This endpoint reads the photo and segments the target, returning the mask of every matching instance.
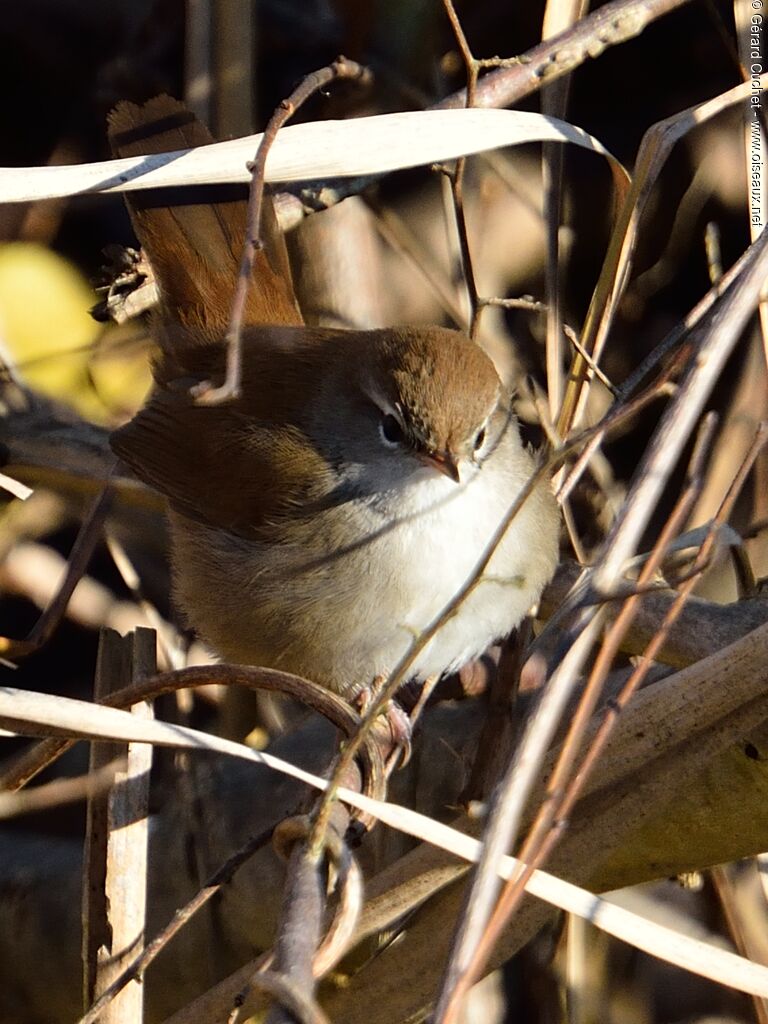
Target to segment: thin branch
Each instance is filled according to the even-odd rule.
[[[526,884],[533,870],[539,867],[561,833],[559,825],[566,813],[563,797],[564,780],[571,767],[603,688],[606,677],[621,640],[637,610],[639,597],[637,593],[627,599],[606,637],[584,690],[541,802],[540,810],[519,853],[520,870],[508,880],[466,971],[458,980],[449,1007],[455,1012],[462,997],[477,978],[502,930],[518,905]],[[715,418],[710,416],[700,437],[691,461],[691,480],[661,532],[649,559],[645,563],[638,582],[641,586],[649,581],[661,563],[672,540],[683,525],[701,487],[701,465],[703,453],[710,444]]]
[[[111,506],[113,495],[112,488],[108,485],[102,488],[85,515],[69,557],[65,576],[52,600],[35,624],[25,640],[21,641],[2,638],[0,645],[0,654],[9,659],[24,657],[34,652],[48,642],[63,618],[68,603],[77,584],[83,575],[97,545],[101,539],[103,526]]]
[[[600,424],[561,446],[528,479],[489,541],[483,554],[464,584],[424,630],[413,640],[378,691],[367,712],[360,728],[342,750],[330,786],[323,796],[315,834],[317,842],[322,842],[323,818],[334,799],[338,780],[344,773],[369,735],[378,717],[406,679],[411,665],[439,630],[456,615],[463,602],[482,582],[483,575],[496,549],[522,507],[543,478],[548,477],[555,468],[599,432],[610,429],[632,417],[657,396],[659,387],[663,387],[665,382],[663,376],[661,382],[652,386],[623,408],[613,409]]]
[[[290,1015],[289,1019],[300,1024],[332,1024],[315,1001],[306,997],[285,975],[269,971],[264,971],[256,974],[252,982],[253,987],[273,997]],[[229,1017],[228,1024],[238,1024],[240,1017],[238,1010]]]
[[[686,4],[689,0],[613,0],[573,26],[530,49],[508,66],[484,76],[477,84],[475,105],[482,107],[507,107],[541,88],[542,84],[551,82],[569,73],[589,59],[594,59],[607,49],[636,37],[657,19]],[[466,90],[459,90],[436,105],[441,108],[459,108],[466,105]]]
[[[255,255],[263,246],[260,232],[262,203],[265,183],[264,174],[269,151],[279,131],[300,107],[314,94],[338,79],[355,79],[362,82],[368,81],[371,75],[365,68],[341,56],[330,65],[307,76],[289,98],[282,101],[267,125],[250,168],[252,174],[247,215],[246,237],[230,317],[230,324],[225,337],[227,352],[225,379],[221,387],[213,387],[209,381],[195,387],[193,394],[198,403],[206,405],[219,404],[239,396],[241,381],[241,336],[248,292],[251,286]]]
[[[104,702],[106,706],[123,708],[140,701],[153,699],[163,694],[210,684],[243,686],[254,690],[281,693],[290,696],[323,715],[355,743],[355,753],[360,755],[366,774],[366,792],[382,795],[384,787],[384,768],[377,744],[362,736],[359,741],[361,718],[340,696],[308,680],[277,670],[230,665],[192,666],[191,667],[159,675],[112,693]],[[45,740],[12,764],[0,778],[0,789],[16,790],[77,741],[53,739]]]
[[[291,853],[283,889],[282,906],[275,945],[273,972],[306,1006],[314,1005],[315,981],[313,962],[320,941],[323,917],[325,912],[326,876],[323,851],[315,855],[306,840],[296,842]],[[292,1024],[296,1015],[282,997],[267,1017],[267,1024]],[[261,972],[251,980],[250,985],[260,986]]]
[[[747,249],[741,275],[719,302],[712,315],[711,322],[703,333],[696,357],[680,386],[678,394],[662,417],[647,450],[623,509],[606,543],[605,558],[596,571],[594,583],[598,589],[614,580],[620,573],[622,564],[632,553],[661,495],[662,489],[679,456],[724,365],[755,309],[760,291],[768,273],[768,235],[764,234]]]
[[[463,275],[468,294],[470,315],[469,324],[469,334],[472,339],[476,339],[479,328],[479,319],[483,307],[479,297],[469,240],[464,201],[464,189],[467,159],[463,157],[456,161],[454,173],[449,174],[457,232],[463,268]],[[453,0],[443,0],[443,5],[450,22],[465,64],[467,79],[466,98],[465,107],[470,108],[475,106],[475,98],[478,75],[478,65],[472,53],[454,7]]]
[[[170,922],[147,943],[144,949],[88,1010],[76,1024],[95,1024],[105,1008],[129,981],[142,979],[147,968],[157,956],[196,913],[231,880],[238,869],[269,842],[273,829],[267,829],[249,840],[214,872],[190,901],[175,912]]]

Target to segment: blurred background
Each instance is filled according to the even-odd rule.
[[[315,120],[429,106],[465,84],[465,68],[439,0],[110,0],[0,0],[0,165],[20,167],[106,160],[106,115],[119,99],[142,101],[163,91],[185,99],[222,139],[255,132],[303,77],[343,53],[374,70],[370,88],[342,84],[311,100],[296,119]],[[89,310],[103,298],[105,247],[136,244],[122,200],[113,195],[0,206],[0,355],[24,389],[5,393],[0,441],[13,452],[17,432],[44,421],[69,424],[83,445],[103,446],[107,431],[133,414],[149,388],[152,347],[145,316],[116,323],[95,320]],[[466,325],[467,303],[445,179],[427,168],[390,175],[357,198],[291,227],[289,239],[297,285],[311,316],[324,322],[368,326],[402,321]],[[736,106],[686,136],[669,158],[640,225],[631,279],[614,320],[602,367],[610,382],[620,384],[750,243],[742,108]],[[578,924],[550,930],[487,987],[477,1020],[560,1021],[574,952],[583,971],[566,1019],[621,1024],[754,1020],[750,1001],[661,965]],[[698,0],[657,21],[638,37],[587,62],[571,76],[566,119],[588,131],[632,171],[641,139],[651,125],[729,89],[741,80],[732,3]],[[181,663],[191,642],[170,603],[160,506],[147,497],[139,507],[117,509],[64,621],[50,642],[15,667],[0,667],[3,683],[76,696],[91,693],[99,626],[163,625],[168,666]],[[546,302],[546,242],[540,146],[525,146],[470,160],[467,222],[481,295]],[[35,494],[25,503],[6,501],[0,527],[0,634],[25,638],[54,592],[95,485],[56,472],[48,451],[34,476]],[[610,177],[604,161],[568,146],[564,152],[559,299],[564,323],[579,331],[606,252],[612,214]],[[737,349],[710,403],[721,415],[719,440],[691,526],[710,520],[768,405],[765,362],[757,333]],[[585,479],[573,502],[575,545],[567,541],[564,556],[588,558],[606,531],[660,414],[657,402],[608,443],[599,478]],[[544,317],[535,308],[487,309],[479,336],[510,384],[523,390],[520,409],[534,443],[542,441],[525,378],[546,390]],[[476,57],[514,57],[540,42],[545,5],[474,0],[455,5],[470,46]],[[686,888],[670,881],[639,894],[645,913],[692,917],[705,932],[726,933],[717,881],[707,877]],[[768,575],[766,461],[760,458],[731,523],[743,538],[752,580]],[[60,808],[4,827],[77,838],[84,824],[81,807]],[[714,600],[730,601],[744,594],[744,578],[725,553],[706,575],[698,592]],[[191,722],[243,738],[219,694],[210,693],[197,700]],[[747,908],[759,899],[757,868],[751,865],[732,870]],[[677,497],[678,477],[660,505],[649,539]],[[768,954],[762,903],[754,926],[756,947]],[[610,396],[597,387],[589,415],[596,418]],[[66,771],[84,771],[82,752],[71,756]],[[518,109],[540,110],[540,94],[522,101]],[[114,552],[127,552],[137,580],[120,563]],[[264,736],[277,726],[265,711]],[[20,747],[4,740],[9,756]]]

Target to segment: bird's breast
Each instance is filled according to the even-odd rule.
[[[485,467],[463,485],[430,471],[407,487],[368,499],[351,499],[305,520],[277,524],[269,541],[233,538],[175,517],[177,597],[192,623],[226,659],[274,666],[308,676],[342,692],[350,692],[391,669],[419,633],[430,625],[472,576],[533,466],[529,456],[520,450],[523,460],[513,473],[503,461],[498,472]],[[554,570],[557,546],[557,519],[549,487],[545,482],[520,509],[493,555],[484,578],[417,660],[414,675],[424,676],[458,667],[516,626]]]

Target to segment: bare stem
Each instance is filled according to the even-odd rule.
[[[283,100],[271,118],[264,132],[250,169],[252,174],[247,215],[246,235],[230,317],[230,323],[225,337],[227,352],[225,379],[221,387],[213,388],[208,381],[195,390],[195,397],[200,404],[211,405],[219,404],[237,397],[240,393],[242,364],[242,329],[248,291],[251,286],[255,255],[263,246],[260,231],[262,206],[265,183],[265,168],[268,155],[279,131],[293,115],[310,97],[338,79],[353,79],[368,81],[370,72],[360,65],[341,56],[331,64],[308,75],[288,98]]]

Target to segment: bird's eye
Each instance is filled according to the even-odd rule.
[[[391,414],[385,414],[380,422],[379,428],[381,436],[385,443],[389,446],[403,445],[406,441],[406,437],[402,426],[397,417]]]
[[[484,426],[477,434],[474,441],[474,451],[477,452],[481,449],[485,441],[486,437],[486,430]]]

